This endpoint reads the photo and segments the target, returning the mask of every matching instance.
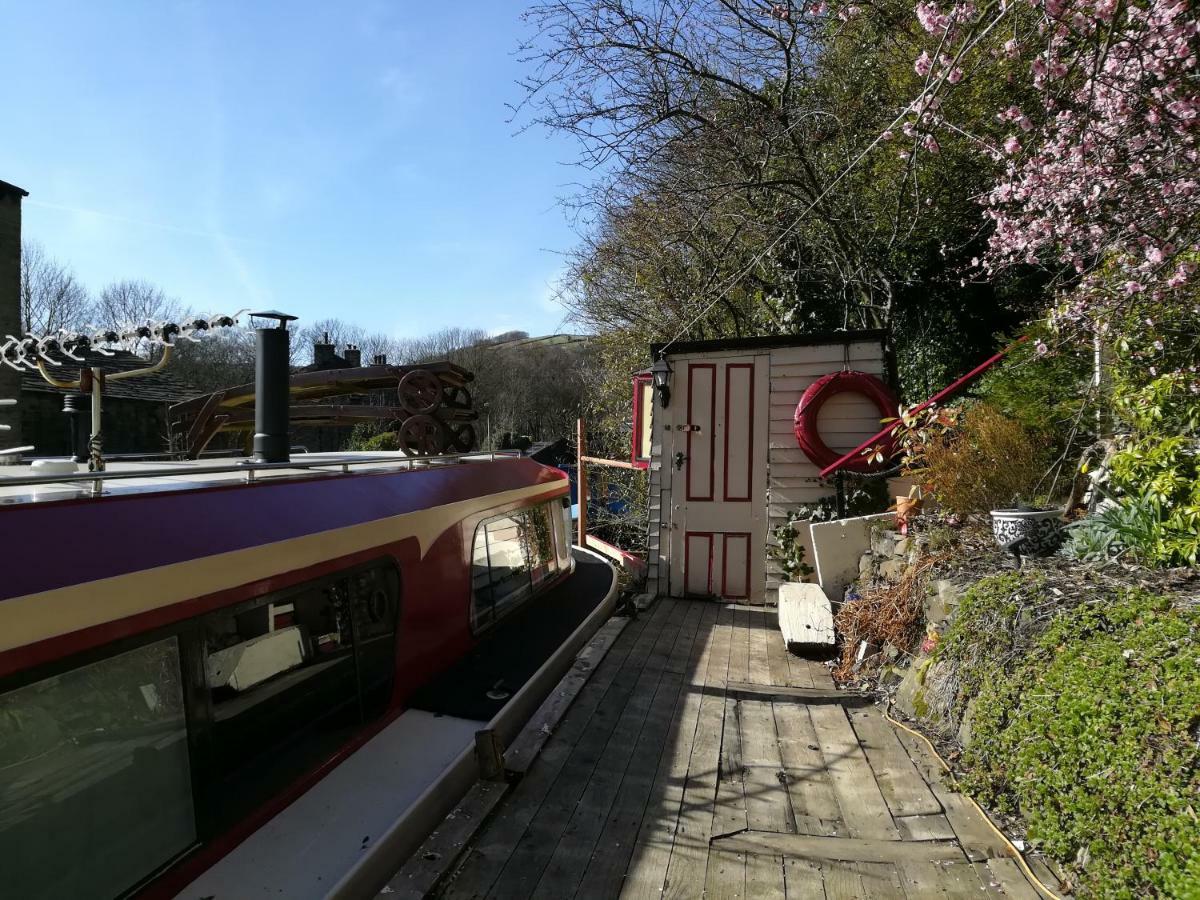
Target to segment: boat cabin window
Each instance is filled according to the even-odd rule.
[[[476,529],[472,554],[472,626],[477,633],[485,629],[529,600],[540,585],[570,567],[570,546],[564,543],[564,535],[556,526],[552,503],[517,511],[482,522]]]
[[[361,725],[385,711],[392,689],[396,624],[399,605],[399,578],[393,566],[384,563],[329,577],[208,615],[203,621],[205,680],[210,701],[211,815],[217,828],[238,819],[304,773],[331,756]]]
[[[17,688],[0,696],[0,844],[5,896],[26,898],[119,896],[193,844],[196,838],[190,761],[178,638],[172,637]]]

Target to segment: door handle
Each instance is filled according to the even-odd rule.
[[[689,458],[682,452],[676,452],[674,458],[674,462],[676,470],[681,470],[685,461]]]

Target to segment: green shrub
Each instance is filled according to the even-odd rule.
[[[1017,645],[1017,621],[1022,608],[1041,590],[1041,580],[1013,572],[981,579],[964,592],[956,609],[953,621],[938,644],[934,654],[934,661],[953,666],[954,695],[946,712],[955,717],[961,715],[966,704],[978,694],[983,684],[996,674],[1004,670]]]
[[[1043,436],[986,404],[977,404],[967,409],[959,421],[959,426],[945,441],[931,441],[926,449],[927,477],[940,504],[950,512],[965,514],[986,512],[992,509],[1009,507],[1017,501],[1032,501],[1044,478],[1049,461],[1049,447]]]
[[[1166,599],[1133,589],[1115,603],[1087,602],[1057,617],[1018,667],[1006,675],[993,671],[976,705],[972,738],[964,756],[964,787],[996,810],[1020,813],[1028,824],[1031,839],[1059,859],[1080,861],[1079,895],[1120,898],[1155,896],[1200,897],[1200,753],[1197,738],[1200,708],[1200,608],[1174,609]]]
[[[1028,428],[1051,434],[1060,453],[1064,451],[1074,422],[1081,417],[1081,408],[1088,394],[1093,376],[1093,362],[1090,348],[1071,342],[1064,343],[1054,334],[1044,320],[1032,325],[1026,332],[1030,339],[1014,349],[999,363],[983,375],[974,393],[977,397]],[[1038,343],[1057,347],[1054,352],[1043,355],[1038,354]],[[1093,400],[1082,414],[1082,422],[1092,421]],[[1079,449],[1085,441],[1076,436]]]
[[[1104,488],[1118,503],[1075,527],[1066,552],[1075,558],[1092,559],[1100,555],[1111,557],[1127,555],[1135,561],[1148,566],[1195,565],[1200,557],[1200,457],[1195,440],[1182,436],[1145,438],[1131,442],[1112,456],[1108,463],[1108,478]]]
[[[357,442],[352,449],[366,451],[397,451],[401,449],[399,444],[398,433],[393,431],[388,431],[376,434]]]

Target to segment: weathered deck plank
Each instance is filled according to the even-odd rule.
[[[739,702],[742,722],[742,758],[748,826],[752,830],[795,832],[796,828],[786,790],[782,789],[781,776],[784,772],[775,720],[771,701],[744,699]]]
[[[773,681],[768,655],[768,641],[772,632],[777,633],[775,616],[766,607],[760,611],[748,614],[749,645],[748,650],[748,681],[755,684],[771,685]]]
[[[676,740],[664,748],[659,758],[658,768],[621,890],[621,896],[649,900],[660,899],[680,815],[691,752],[694,742],[710,659],[716,647],[716,626],[719,606],[710,604],[693,604],[702,611],[694,647],[700,654],[692,660],[690,676],[680,696],[672,728]]]
[[[942,812],[942,807],[896,736],[896,730],[884,720],[876,708],[848,710],[849,718],[868,759],[880,789],[894,816],[934,815]]]
[[[627,662],[642,647],[644,638],[655,637],[668,609],[665,604],[626,627],[623,636],[601,663],[564,717],[558,730],[547,743],[527,775],[515,788],[484,831],[477,839],[441,892],[446,897],[484,897],[508,862],[517,843],[541,806],[576,744],[582,737],[592,722],[593,714],[603,701]]]
[[[982,815],[964,796],[950,789],[945,783],[943,771],[920,740],[898,729],[895,733],[942,807],[949,822],[969,859],[975,862],[1008,855],[1008,850],[1003,840],[996,834]]]
[[[888,840],[899,840],[900,835],[856,736],[843,709],[833,705],[814,705],[808,709],[843,818],[852,837]]]
[[[770,677],[770,684],[778,686],[790,686],[790,670],[787,658],[789,654],[783,643],[782,635],[779,630],[777,616],[768,621],[766,644],[766,652]]]
[[[574,872],[579,873],[580,895],[614,896],[618,893],[634,847],[633,837],[637,834],[653,791],[659,758],[665,744],[679,738],[671,732],[681,692],[689,675],[689,663],[694,662],[697,654],[696,646],[706,638],[698,633],[702,617],[699,610],[690,607],[681,627],[680,636],[668,660],[630,761],[598,838],[593,842],[588,858],[575,861]],[[601,818],[598,811],[581,805],[581,813]]]
[[[747,804],[745,790],[740,716],[742,707],[738,700],[727,695],[725,701],[717,790],[712,823],[712,836],[729,834],[747,829]],[[705,883],[705,896],[716,898],[737,898],[745,895],[746,865],[744,854],[710,846]],[[747,615],[743,611],[738,617]]]
[[[570,706],[555,733],[472,842],[453,879],[439,890],[445,897],[680,898],[704,897],[904,900],[988,896],[1036,897],[992,831],[967,800],[942,781],[937,767],[917,740],[893,730],[877,710],[834,690],[827,666],[782,652],[765,611],[698,601],[660,601],[626,628]]]
[[[544,896],[570,896],[555,889],[556,876],[569,880],[568,861],[563,858],[549,875],[549,883],[542,887],[545,874],[560,846],[565,848],[562,856],[569,858],[573,850],[594,837],[595,816],[580,817],[581,810],[599,805],[606,813],[644,721],[667,658],[679,635],[678,627],[686,607],[673,602],[667,606],[668,615],[643,656],[628,660],[618,681],[625,675],[632,680],[626,698],[615,712],[615,725],[601,720],[587,732],[576,747],[491,891],[491,896],[528,898],[541,888]],[[605,707],[603,703],[594,716],[600,716]]]
[[[841,813],[808,711],[805,707],[790,703],[773,705],[779,747],[793,818],[798,832],[816,835],[825,835],[836,832],[841,823]]]
[[[668,900],[698,897],[703,892],[717,786],[722,731],[724,720],[724,695],[711,687],[723,688],[728,675],[733,626],[733,613],[721,609],[715,626],[716,642],[708,663],[708,670],[694,740],[692,744],[680,814],[661,895]]]

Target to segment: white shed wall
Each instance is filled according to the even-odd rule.
[[[798,447],[793,430],[795,409],[804,391],[820,377],[841,370],[844,366],[885,378],[886,365],[880,341],[845,344],[835,344],[707,353],[690,353],[670,357],[671,365],[730,356],[752,356],[759,365],[766,363],[769,368],[768,439],[765,449],[755,448],[756,455],[766,452],[768,471],[767,496],[763,498],[768,514],[768,544],[775,544],[774,532],[792,510],[803,504],[813,503],[833,492],[832,486],[817,483],[819,470]],[[673,434],[663,432],[665,417],[656,401],[653,414],[651,459],[649,466],[648,571],[646,590],[653,594],[666,593],[670,569],[668,527],[670,522]],[[822,437],[835,450],[849,450],[880,430],[879,414],[873,403],[860,396],[842,395],[828,401],[819,418]],[[779,567],[768,558],[766,564],[766,602],[776,603],[780,578]],[[812,547],[808,548],[808,562],[813,563]],[[767,547],[753,548],[766,556]],[[672,397],[672,409],[678,400]]]

